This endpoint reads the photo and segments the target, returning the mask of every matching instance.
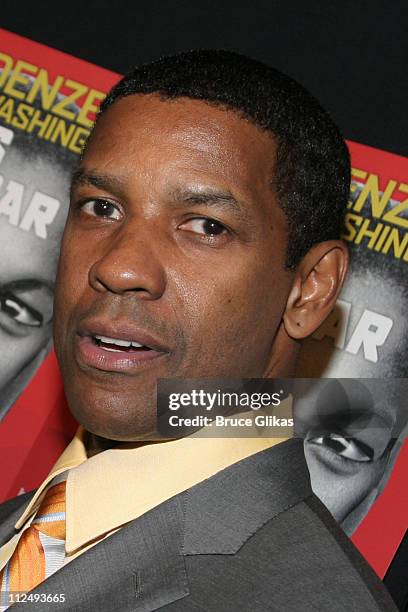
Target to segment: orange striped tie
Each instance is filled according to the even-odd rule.
[[[65,540],[65,496],[66,480],[49,488],[30,527],[23,533],[11,558],[0,574],[0,585],[2,584],[3,572],[6,572],[6,590],[11,591],[30,591],[45,579],[46,575],[45,553],[40,538],[39,532],[43,533],[58,539]]]

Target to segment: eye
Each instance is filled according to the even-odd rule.
[[[22,325],[33,327],[41,327],[43,323],[43,316],[37,311],[30,307],[10,293],[0,296],[0,306],[2,311],[8,316],[18,323]]]
[[[101,199],[92,199],[94,200],[89,200],[82,204],[80,208],[87,214],[91,216],[99,217],[103,217],[111,219],[116,220],[120,219],[121,214],[117,206],[111,202],[107,200]]]
[[[210,237],[219,235],[227,233],[227,230],[224,225],[212,219],[203,217],[204,218],[195,218],[188,221],[179,226],[180,229],[186,230],[195,233]]]
[[[308,442],[319,446],[323,446],[329,449],[333,452],[342,457],[349,460],[359,462],[367,462],[372,460],[374,453],[370,447],[363,443],[353,438],[347,438],[335,433],[330,433],[330,434],[308,439]]]

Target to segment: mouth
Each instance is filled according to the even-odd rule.
[[[130,340],[123,340],[116,338],[112,338],[104,336],[96,335],[92,336],[92,340],[95,345],[102,348],[107,351],[112,352],[142,352],[148,350],[152,350],[151,348],[140,343]]]
[[[168,356],[169,351],[153,338],[139,330],[135,330],[126,324],[118,327],[100,330],[102,326],[97,324],[79,331],[76,338],[76,358],[80,367],[93,368],[108,372],[133,373],[152,364],[153,361]]]

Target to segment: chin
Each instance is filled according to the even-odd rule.
[[[155,438],[156,427],[154,425],[150,426],[146,425],[138,427],[134,423],[109,423],[105,422],[101,424],[91,421],[87,422],[82,422],[83,427],[90,433],[101,438],[118,442],[134,442],[148,439]]]
[[[104,399],[97,401],[68,401],[73,415],[78,422],[89,432],[100,437],[116,441],[135,441],[146,437],[156,430],[157,416],[156,406],[149,406],[149,402],[137,403],[119,399],[114,397],[108,400]]]

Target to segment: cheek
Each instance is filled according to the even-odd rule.
[[[350,464],[353,470],[351,474],[336,457],[329,461],[326,455],[320,457],[319,451],[312,449],[305,444],[305,454],[311,477],[313,491],[329,509],[338,521],[342,521],[357,505],[361,503],[370,492],[379,482],[383,469],[381,462],[369,464],[354,462]]]
[[[75,241],[65,238],[62,243],[61,250],[56,279],[54,299],[54,343],[55,349],[58,355],[65,342],[67,336],[66,331],[68,327],[70,317],[73,313],[83,290],[82,288],[87,281],[87,275],[84,268],[84,259],[81,252],[77,247]]]
[[[269,355],[272,341],[281,320],[286,299],[286,286],[283,278],[277,278],[273,284],[270,279],[270,270],[258,270],[254,264],[246,270],[232,269],[209,275],[198,274],[191,283],[183,282],[179,288],[179,293],[182,297],[182,311],[185,315],[183,323],[185,333],[189,336],[192,358],[197,357],[205,367],[221,371],[227,370],[231,375],[246,376],[262,375],[261,369]],[[242,372],[236,369],[238,365]]]
[[[77,295],[82,291],[82,287],[87,285],[88,273],[89,267],[87,261],[87,257],[84,249],[70,232],[62,240],[60,259],[59,258],[55,294],[55,310],[57,313],[56,319],[63,317],[66,310],[66,306],[77,301]]]
[[[36,357],[38,353],[45,345],[51,335],[50,329],[46,328],[40,333],[36,333],[24,338],[13,338],[6,334],[0,330],[0,344],[2,348],[0,355],[0,389],[10,383],[17,374]]]

